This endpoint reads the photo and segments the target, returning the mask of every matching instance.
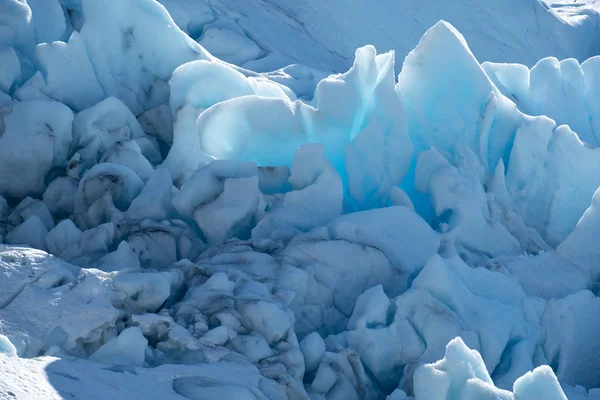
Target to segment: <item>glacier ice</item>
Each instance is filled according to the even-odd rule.
[[[404,63],[397,65],[394,52],[378,54],[374,46],[362,46],[349,58],[363,29],[350,32],[334,58],[283,67],[283,63],[309,59],[331,45],[311,20],[315,36],[307,40],[298,21],[308,17],[299,12],[285,20],[299,31],[297,50],[263,44],[280,9],[265,17],[262,6],[232,18],[230,4],[186,0],[34,1],[0,0],[0,167],[0,364],[0,397],[9,392],[20,395],[27,385],[41,398],[60,398],[65,391],[83,398],[211,398],[332,400],[339,399],[598,399],[598,265],[596,239],[598,203],[597,57],[585,61],[587,38],[573,59],[542,58],[535,66],[524,42],[511,50],[524,64],[478,63],[487,39],[466,31],[475,44],[474,54],[459,31],[443,20],[427,31],[413,50],[396,48]],[[533,13],[565,33],[562,44],[594,31],[591,13],[580,20],[580,31],[536,2]],[[339,71],[342,65],[350,70],[330,75],[314,67]],[[247,21],[261,15],[261,28]],[[337,1],[322,7],[326,16]],[[334,16],[332,28],[346,23]],[[292,11],[300,6],[280,0]],[[534,54],[547,56],[547,47]]]

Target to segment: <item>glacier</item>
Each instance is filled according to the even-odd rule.
[[[472,0],[440,12],[440,2],[383,1],[378,7],[359,0],[352,8],[337,0],[316,7],[311,1],[99,0],[0,0],[0,399],[127,398],[131,399],[482,400],[600,400],[600,252],[598,248],[600,189],[600,48],[596,42],[600,14],[594,5],[509,0],[482,5]],[[503,22],[508,12],[521,16]]]

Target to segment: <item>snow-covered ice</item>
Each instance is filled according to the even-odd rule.
[[[589,400],[600,399],[600,252],[598,248],[600,193],[600,45],[600,9],[595,3],[546,3],[536,0],[509,0],[491,3],[388,0],[379,3],[305,0],[0,0],[0,397],[38,400],[71,398],[301,400]]]

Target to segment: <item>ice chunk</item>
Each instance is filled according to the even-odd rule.
[[[325,353],[326,349],[324,341],[321,337],[317,332],[314,332],[304,337],[300,343],[300,349],[303,353],[306,370],[307,372],[311,372],[316,370],[320,363]]]
[[[143,366],[145,359],[145,353],[148,343],[147,339],[143,335],[139,327],[131,327],[122,331],[117,338],[112,339],[106,343],[90,356],[90,359],[99,362],[112,365],[124,365]]]
[[[292,190],[273,202],[268,213],[257,225],[252,231],[252,239],[257,240],[272,237],[290,236],[298,232],[306,232],[313,228],[325,225],[342,214],[343,206],[343,189],[341,180],[338,174],[325,157],[323,153],[323,146],[319,144],[311,144],[300,147],[295,154],[290,176],[288,180]]]
[[[425,33],[415,50],[409,53],[405,60],[399,78],[399,88],[408,120],[408,124],[415,149],[423,150],[433,145],[443,154],[454,154],[455,146],[461,144],[472,148],[483,162],[487,162],[487,149],[478,147],[478,138],[485,125],[484,112],[493,90],[493,85],[482,70],[463,37],[455,28],[446,22],[440,21]],[[443,91],[443,96],[435,95]],[[451,70],[445,67],[452,65]]]
[[[44,250],[46,249],[45,242],[45,237],[48,232],[43,220],[37,215],[32,215],[21,224],[8,233],[6,239],[7,243],[15,244],[28,245],[38,249]]]
[[[15,102],[0,110],[0,176],[0,195],[7,197],[22,198],[28,195],[41,195],[45,188],[45,177],[51,168],[65,162],[69,145],[71,141],[71,127],[73,119],[72,111],[62,103],[45,101],[29,101],[25,102]]]
[[[514,396],[515,400],[535,400],[541,398],[552,400],[567,400],[567,399],[552,369],[548,366],[541,366],[517,379],[514,385]]]
[[[73,123],[73,135],[74,143],[82,159],[80,162],[86,169],[94,165],[110,147],[119,141],[143,137],[144,133],[139,123],[129,109],[119,100],[113,97],[109,97],[94,106],[76,114]]]
[[[140,263],[137,254],[127,241],[123,240],[119,244],[116,250],[103,256],[103,257],[98,260],[97,264],[97,268],[106,271],[117,271],[125,269],[140,269]]]
[[[18,225],[33,215],[37,215],[43,222],[47,230],[53,229],[55,225],[52,217],[46,205],[43,201],[37,200],[30,197],[27,197],[16,206],[8,217],[8,221],[14,225]]]
[[[420,269],[431,256],[436,253],[439,247],[439,236],[417,215],[405,207],[389,207],[363,212],[350,214],[340,217],[327,226],[327,230],[334,240],[344,240],[375,248],[383,252],[397,270],[406,273],[411,274]],[[402,242],[403,246],[396,246],[397,242]]]
[[[190,104],[200,110],[206,109],[217,103],[234,98],[254,94],[254,90],[244,75],[222,63],[211,61],[200,60],[187,63],[178,67],[174,72],[169,82],[171,95],[169,102],[173,116],[177,116],[177,110],[185,104]]]
[[[358,297],[355,307],[348,323],[348,330],[354,330],[363,327],[370,327],[387,324],[388,310],[390,306],[389,298],[386,296],[381,285],[377,285],[367,290]]]
[[[115,164],[102,163],[96,165],[85,173],[80,182],[74,200],[74,211],[77,224],[83,228],[91,227],[106,222],[110,221],[112,213],[116,210],[125,211],[142,189],[143,183],[136,173],[127,167]]]
[[[104,154],[100,160],[100,163],[109,163],[123,165],[130,168],[132,170],[145,182],[153,172],[153,168],[147,158],[145,158],[138,144],[135,140],[126,140],[114,143]]]
[[[77,190],[78,184],[78,180],[71,177],[58,177],[49,184],[43,195],[43,199],[52,215],[58,218],[65,218],[73,214],[74,210],[74,200]]]
[[[2,335],[0,335],[0,353],[10,356],[17,356],[17,351],[15,347],[6,336]]]
[[[79,247],[80,238],[82,233],[80,229],[76,227],[74,223],[69,219],[65,219],[58,224],[46,235],[45,240],[46,247],[50,253],[56,256],[60,256],[64,252],[71,246]]]
[[[444,358],[436,363],[423,366],[417,369],[414,375],[414,385],[415,399],[443,400],[448,399],[457,400],[494,398],[500,400],[512,400],[512,393],[496,389],[482,359],[477,351],[469,349],[459,337],[448,343]]]
[[[261,334],[271,346],[286,338],[291,327],[290,317],[277,303],[269,303],[261,300],[256,302],[244,302],[239,305],[239,311],[245,320],[249,328]]]
[[[258,187],[258,170],[255,163],[219,160],[211,163],[197,171],[185,184],[172,200],[173,205],[183,217],[193,218],[209,242],[213,244],[219,243],[232,237],[248,238],[256,215],[264,210],[264,201]]]
[[[519,378],[514,385],[514,393],[496,388],[479,353],[475,350],[470,350],[460,337],[449,342],[443,359],[435,363],[422,366],[417,369],[414,375],[414,386],[415,400],[481,400],[485,399],[506,400],[535,400],[541,398],[555,400],[563,400],[567,399],[551,369],[547,366],[539,367]]]
[[[53,98],[66,104],[77,112],[93,106],[105,97],[104,92],[98,81],[92,64],[86,51],[84,40],[78,31],[73,31],[67,43],[58,41],[39,44],[36,48],[36,55],[44,73],[45,85],[43,92]]]
[[[169,271],[171,272],[149,273],[124,273],[118,274],[114,281],[115,288],[126,296],[132,299],[141,310],[148,312],[155,312],[168,298],[171,294],[171,291],[176,292],[183,282],[183,277],[179,271]]]
[[[174,215],[175,211],[171,203],[173,195],[173,187],[171,177],[169,171],[165,168],[157,168],[150,176],[139,195],[134,199],[126,213],[127,217],[135,220],[151,219],[156,221],[160,221],[168,219]]]

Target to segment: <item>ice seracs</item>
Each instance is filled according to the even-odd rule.
[[[0,366],[0,389],[20,393],[21,381],[44,394],[72,390],[84,398],[115,391],[159,397],[271,399],[488,399],[565,399],[558,377],[569,396],[593,398],[600,383],[595,333],[600,323],[597,298],[598,255],[594,246],[599,163],[595,139],[595,62],[541,60],[532,70],[520,65],[480,64],[460,33],[446,21],[434,25],[404,60],[398,79],[394,52],[378,54],[373,46],[360,47],[348,72],[329,75],[301,65],[261,74],[216,59],[193,39],[212,48],[217,41],[228,61],[265,68],[287,58],[276,47],[259,46],[243,15],[231,19],[225,8],[197,1],[165,2],[173,17],[154,0],[30,2],[0,0],[0,43],[0,58],[8,66],[0,75],[0,166],[0,241],[12,246],[0,246]],[[23,371],[16,384],[4,377]],[[535,2],[536,13],[549,11]]]

